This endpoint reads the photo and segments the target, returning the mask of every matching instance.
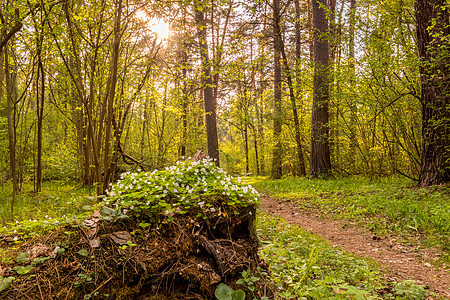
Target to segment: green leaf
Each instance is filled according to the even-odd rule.
[[[233,300],[232,295],[234,291],[234,290],[227,285],[223,283],[220,283],[217,287],[215,291],[215,295],[218,300]]]
[[[113,216],[117,214],[117,211],[111,208],[104,206],[103,206],[101,210],[102,214],[107,215],[111,215]]]
[[[88,256],[88,251],[84,249],[80,250],[76,253],[78,253],[80,255],[85,257]]]
[[[245,292],[242,290],[235,290],[234,292],[233,290],[232,296],[232,300],[245,300]]]
[[[217,287],[215,291],[215,295],[218,300],[245,300],[245,292],[242,290],[234,290],[224,283],[220,283]]]
[[[140,227],[145,228],[151,225],[149,224],[151,223],[141,222],[140,222],[139,225]]]
[[[11,286],[12,282],[16,279],[13,277],[4,277],[0,275],[0,292],[7,289]]]
[[[236,283],[237,284],[244,284],[245,283],[244,279],[240,278],[242,279],[237,280]]]
[[[17,263],[22,264],[29,262],[30,259],[29,258],[27,254],[23,252],[20,252],[17,256],[15,260]]]
[[[37,257],[39,258],[35,258],[33,261],[34,264],[41,264],[43,263],[51,257]]]
[[[57,248],[57,250],[56,250],[58,255],[62,255],[65,251],[65,248]]]
[[[12,269],[16,272],[16,273],[20,275],[24,275],[30,272],[34,267],[32,265],[28,265],[24,267],[22,266],[17,266]]]
[[[86,211],[92,210],[91,209],[91,205],[86,205],[81,208]]]

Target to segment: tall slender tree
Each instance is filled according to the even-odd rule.
[[[272,154],[272,164],[271,177],[274,179],[280,179],[282,175],[282,162],[281,143],[282,121],[282,106],[281,99],[282,101],[281,86],[281,47],[282,43],[280,33],[281,31],[279,27],[280,25],[280,0],[273,0],[273,28],[274,62],[274,112],[273,116],[274,120],[273,125],[273,136],[274,142]]]

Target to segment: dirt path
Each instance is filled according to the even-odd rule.
[[[262,197],[261,202],[261,208],[268,213],[278,215],[282,217],[292,224],[299,226],[330,241],[334,245],[344,249],[349,252],[360,256],[370,258],[378,262],[390,275],[400,279],[415,279],[418,284],[424,284],[437,293],[450,299],[450,274],[448,270],[441,269],[437,269],[423,260],[438,260],[437,254],[428,249],[419,249],[406,246],[397,242],[393,239],[382,239],[377,237],[361,228],[341,220],[327,220],[314,215],[310,212],[299,210],[296,206],[267,197]]]

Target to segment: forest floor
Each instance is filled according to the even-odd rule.
[[[419,284],[424,284],[433,291],[449,299],[450,299],[450,274],[448,268],[441,265],[437,267],[430,264],[439,260],[439,250],[431,248],[424,248],[418,247],[419,243],[412,243],[406,244],[400,241],[400,239],[394,236],[379,237],[355,223],[343,220],[334,220],[325,218],[310,211],[302,210],[293,204],[268,197],[261,197],[261,209],[267,213],[277,215],[283,218],[290,223],[321,236],[335,246],[343,249],[350,253],[361,257],[368,258],[378,263],[388,276],[398,279],[414,279]]]

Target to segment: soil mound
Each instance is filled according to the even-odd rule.
[[[212,299],[217,285],[222,281],[233,287],[244,269],[256,271],[261,262],[257,255],[258,243],[253,226],[255,206],[248,206],[240,215],[231,217],[219,217],[194,221],[188,217],[182,216],[164,224],[141,227],[141,220],[134,218],[112,221],[102,220],[98,212],[81,224],[63,227],[22,244],[18,249],[12,249],[8,238],[4,237],[0,245],[4,249],[10,249],[4,257],[11,257],[10,263],[2,262],[0,271],[5,280],[14,276],[11,286],[0,293],[0,299]]]
[[[64,225],[37,237],[27,239],[17,233],[0,238],[0,251],[2,258],[0,265],[0,299],[214,299],[217,286],[225,294],[234,292],[234,288],[247,291],[247,296],[262,298],[268,294],[263,272],[259,273],[263,264],[257,256],[258,242],[253,224],[259,200],[254,189],[229,176],[209,160],[182,162],[160,171],[123,174],[102,202],[101,211],[96,211],[88,218],[81,222]],[[242,277],[243,271],[247,274],[257,275],[261,280],[236,286],[236,282]],[[242,299],[243,291],[237,291],[240,297],[235,299]]]

